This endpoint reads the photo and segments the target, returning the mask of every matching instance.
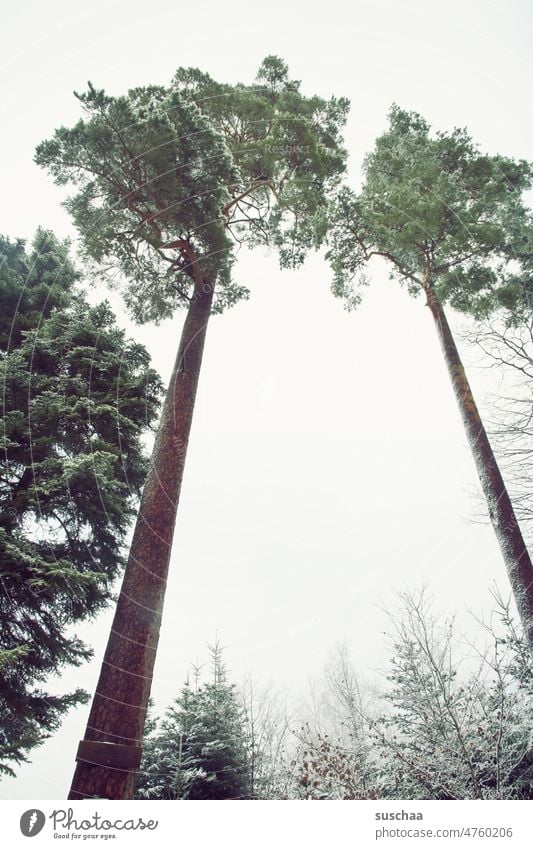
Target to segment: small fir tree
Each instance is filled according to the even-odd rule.
[[[237,694],[235,685],[228,682],[221,647],[217,644],[211,648],[211,666],[212,680],[199,684],[196,674],[196,684],[192,686],[188,678],[174,704],[169,708],[158,730],[147,734],[143,758],[136,788],[136,797],[146,799],[249,799],[250,780],[243,712]]]

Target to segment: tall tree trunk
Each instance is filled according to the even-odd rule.
[[[187,314],[174,367],[163,408],[116,610],[85,734],[78,751],[77,763],[69,798],[80,799],[91,797],[114,799],[132,799],[134,790],[135,773],[140,761],[140,750],[159,635],[174,527],[208,321],[213,298],[213,285],[197,283]]]
[[[449,325],[441,303],[433,289],[427,288],[426,292],[428,305],[433,315],[450,377],[452,383],[487,504],[490,517],[504,559],[518,611],[530,649],[533,653],[533,567],[509,496],[477,407]]]

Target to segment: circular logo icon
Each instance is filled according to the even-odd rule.
[[[27,837],[33,837],[40,833],[40,832],[44,826],[46,819],[45,815],[41,810],[35,809],[30,809],[23,813],[20,819],[20,829],[23,835]]]

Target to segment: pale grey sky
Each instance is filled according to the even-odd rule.
[[[261,680],[296,690],[319,671],[336,642],[347,641],[357,668],[366,673],[384,662],[382,634],[386,622],[377,605],[393,601],[393,590],[427,583],[440,606],[488,611],[493,580],[507,593],[508,583],[491,527],[473,523],[475,473],[428,310],[388,280],[380,267],[359,311],[349,315],[330,294],[328,265],[316,255],[298,273],[279,272],[275,257],[242,254],[236,274],[251,290],[251,299],[211,321],[180,506],[153,694],[161,710],[174,698],[189,665],[218,631],[235,678],[248,671]],[[421,112],[438,130],[466,125],[485,151],[530,159],[533,122],[530,108],[532,17],[527,3],[447,0],[331,0],[326,4],[273,0],[269,3],[237,2],[74,2],[52,1],[15,3],[2,11],[1,92],[4,130],[2,139],[0,233],[30,238],[38,224],[54,229],[58,235],[75,235],[61,204],[62,192],[31,162],[36,144],[61,124],[70,125],[80,114],[72,90],[82,90],[88,80],[116,95],[135,85],[169,82],[177,65],[195,65],[225,81],[251,81],[263,56],[279,53],[308,93],[345,95],[353,102],[347,136],[354,180],[362,159],[384,127],[391,102]],[[76,744],[82,736],[88,708],[69,715],[60,733],[32,755],[32,762],[0,786],[0,798],[64,798],[70,781]],[[182,315],[158,328],[132,326],[115,296],[122,323],[149,347],[155,365],[167,380],[179,337]],[[78,630],[96,647],[96,661],[80,670],[67,672],[57,687],[94,686],[111,613]],[[493,389],[488,374],[470,373],[480,396]]]

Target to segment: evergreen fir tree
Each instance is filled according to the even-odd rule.
[[[136,797],[154,799],[244,799],[249,797],[249,769],[243,715],[234,684],[228,682],[221,649],[218,643],[211,647],[211,668],[212,680],[199,684],[197,674],[193,685],[187,680],[173,706],[169,708],[158,731],[151,733],[151,727],[146,736],[143,759],[137,782]]]
[[[19,762],[56,727],[67,708],[87,698],[82,691],[54,697],[40,687],[47,678],[67,664],[77,665],[92,654],[70,629],[73,624],[98,613],[111,597],[111,586],[123,563],[122,548],[146,470],[141,438],[156,416],[161,387],[144,348],[128,339],[118,327],[108,303],[90,306],[77,288],[78,276],[69,258],[67,247],[47,232],[39,230],[29,251],[22,242],[0,238],[0,294],[4,307],[0,319],[2,401],[0,431],[2,458],[0,485],[0,757],[3,771],[11,772],[8,761]]]

